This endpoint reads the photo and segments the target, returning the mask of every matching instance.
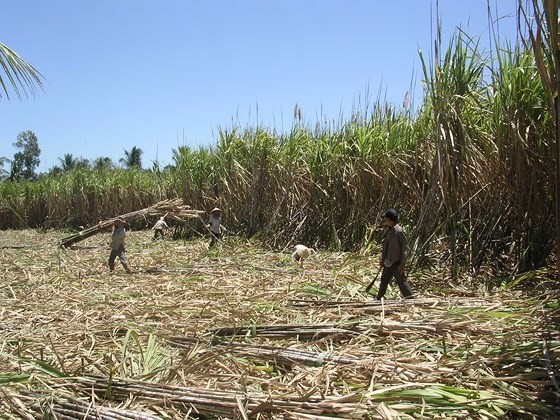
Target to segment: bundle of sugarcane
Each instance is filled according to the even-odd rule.
[[[296,336],[301,340],[311,340],[328,336],[338,335],[341,336],[352,336],[362,334],[367,331],[367,326],[358,322],[353,322],[344,324],[291,324],[263,325],[224,327],[212,329],[207,331],[209,333],[219,337],[228,336],[244,336],[249,335],[279,339],[287,339]]]
[[[198,218],[201,214],[205,214],[205,211],[193,210],[189,205],[184,205],[181,198],[176,198],[158,202],[152,206],[143,209],[128,213],[106,220],[100,222],[96,225],[64,238],[60,242],[60,247],[68,247],[76,243],[107,229],[113,224],[116,219],[121,219],[128,222],[144,217],[161,216],[177,221],[184,221],[189,218]]]
[[[153,407],[164,404],[182,411],[190,409],[195,413],[214,418],[257,418],[259,413],[271,415],[278,413],[285,413],[287,418],[323,418],[335,416],[345,418],[362,418],[377,407],[377,403],[369,401],[366,394],[357,392],[341,397],[329,398],[311,393],[304,395],[273,395],[261,393],[244,392],[237,390],[214,390],[203,387],[188,387],[136,380],[130,380],[97,376],[76,377],[75,385],[81,389],[89,396],[94,394],[104,400],[109,399],[120,402],[137,401],[147,402]]]
[[[159,420],[161,417],[142,412],[129,410],[122,408],[105,407],[100,405],[94,401],[88,401],[54,393],[38,392],[22,390],[20,394],[13,394],[3,393],[2,397],[5,405],[13,407],[22,418],[46,418],[79,419],[96,420],[100,419],[107,420]]]
[[[278,365],[292,366],[295,362],[310,366],[319,366],[329,362],[337,364],[357,364],[363,360],[353,356],[342,356],[329,352],[324,352],[320,353],[291,347],[244,343],[238,343],[230,341],[224,342],[217,341],[212,345],[221,347],[224,351],[261,359],[267,362],[272,362]],[[170,345],[182,348],[189,348],[201,342],[199,339],[188,337],[174,336],[167,339],[167,341]]]

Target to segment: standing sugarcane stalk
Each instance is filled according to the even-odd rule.
[[[542,11],[540,4],[537,0],[533,0],[533,7],[534,15],[530,20],[525,10],[521,6],[520,10],[529,30],[529,41],[535,56],[536,68],[547,93],[548,107],[553,117],[554,135],[554,159],[556,168],[555,193],[556,253],[557,277],[560,282],[560,34],[558,18],[559,0],[547,0],[542,2]],[[535,25],[530,24],[534,19]]]

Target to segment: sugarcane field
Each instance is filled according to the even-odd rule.
[[[560,420],[560,0],[483,0],[259,2],[122,2],[106,1],[26,2],[6,0],[0,44],[0,420],[225,420],[323,420],[336,418],[378,420],[464,419],[485,420]]]
[[[242,238],[225,235],[216,247],[209,249],[207,236],[177,241],[168,236],[155,242],[150,228],[127,232],[127,255],[133,274],[118,266],[110,273],[107,267],[110,232],[101,232],[65,248],[59,245],[69,232],[54,230],[7,230],[0,235],[0,269],[3,274],[0,319],[2,328],[0,417],[6,418],[63,418],[142,419],[169,418],[489,418],[553,418],[559,414],[557,363],[560,349],[558,291],[537,290],[530,296],[517,287],[485,289],[476,277],[452,286],[443,267],[410,272],[409,277],[419,296],[402,300],[395,283],[381,302],[363,291],[378,270],[378,248],[369,253],[332,252],[321,250],[305,260],[303,267],[295,262],[290,249],[272,250]]]

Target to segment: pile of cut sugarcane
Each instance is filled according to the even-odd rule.
[[[152,206],[139,210],[114,217],[100,222],[96,225],[64,238],[60,241],[60,246],[66,248],[74,244],[92,236],[109,228],[117,218],[130,222],[141,218],[166,216],[164,217],[177,221],[184,221],[190,218],[197,218],[206,213],[204,211],[194,210],[188,205],[184,205],[182,199],[176,198],[158,202]]]

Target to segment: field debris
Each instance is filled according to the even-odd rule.
[[[0,236],[0,266],[2,289],[0,296],[0,417],[4,419],[39,418],[92,419],[228,418],[265,419],[279,418],[302,419],[331,417],[384,419],[389,418],[559,418],[560,296],[557,290],[527,293],[512,289],[494,290],[434,284],[434,277],[444,278],[445,273],[411,273],[411,280],[421,295],[414,299],[401,300],[397,287],[390,288],[385,301],[375,301],[362,290],[378,269],[376,255],[347,258],[347,254],[322,251],[307,261],[305,271],[294,265],[289,251],[277,252],[228,236],[222,245],[209,250],[206,239],[152,241],[151,230],[130,232],[127,252],[135,274],[109,273],[106,264],[107,236],[97,235],[84,239],[84,247],[53,248],[51,244],[64,235],[60,232],[23,230]],[[18,244],[33,245],[19,250]]]

